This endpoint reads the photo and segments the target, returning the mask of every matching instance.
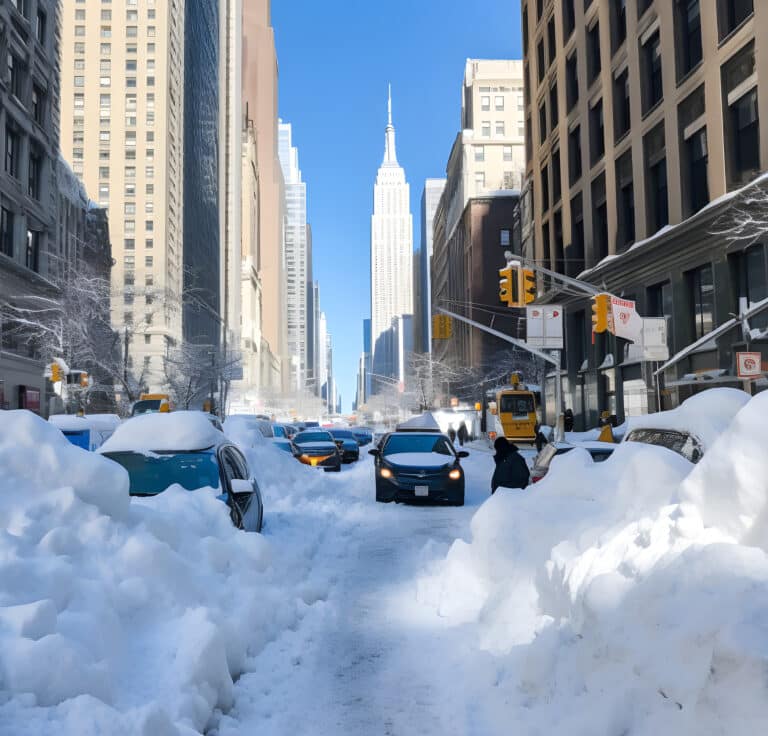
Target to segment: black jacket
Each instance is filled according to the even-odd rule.
[[[505,454],[500,456],[498,453],[494,458],[496,465],[492,479],[492,493],[499,487],[512,488],[525,488],[529,483],[530,477],[530,473],[525,460],[517,450],[511,450]]]

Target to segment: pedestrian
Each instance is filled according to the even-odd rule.
[[[499,487],[510,488],[526,488],[530,479],[530,473],[525,460],[520,454],[517,447],[504,437],[498,437],[493,445],[496,452],[494,456],[495,468],[491,483],[493,495]]]
[[[573,409],[567,408],[564,413],[564,432],[572,432],[574,428],[574,418]]]
[[[456,436],[456,431],[454,428],[453,424],[450,424],[449,427],[448,433],[450,440],[452,444],[455,444]]]
[[[466,424],[463,420],[459,426],[457,435],[461,446],[465,446],[464,445],[468,438],[468,432]]]

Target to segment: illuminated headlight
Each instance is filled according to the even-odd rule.
[[[384,478],[391,478],[393,474],[392,475],[392,471],[387,468],[381,468],[380,473],[381,477]]]
[[[452,480],[457,480],[461,478],[461,471],[458,469],[452,469],[449,474],[449,478]]]
[[[309,461],[309,456],[305,454],[301,454],[299,459],[303,461]]]

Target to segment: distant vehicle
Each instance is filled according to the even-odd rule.
[[[132,405],[131,416],[136,416],[147,413],[166,413],[171,411],[172,407],[169,394],[141,394],[139,400]]]
[[[286,452],[290,454],[295,454],[296,450],[290,439],[276,437],[271,440],[271,444],[281,450]]]
[[[260,490],[241,451],[210,423],[204,413],[195,411],[183,411],[170,414],[152,414],[136,417],[123,423],[98,452],[124,467],[129,475],[131,496],[148,497],[160,494],[176,483],[188,491],[209,487],[219,492],[218,499],[227,504],[233,524],[243,530],[258,532],[262,527],[264,510]]]
[[[370,428],[364,427],[352,427],[350,430],[357,440],[360,446],[365,446],[371,443],[373,439],[373,432]]]
[[[288,424],[284,425],[288,439],[292,439],[299,432],[298,428],[293,425]]]
[[[89,451],[95,451],[110,437],[121,423],[120,417],[115,414],[91,414],[89,415],[51,415],[48,421],[59,429],[70,443]]]
[[[596,463],[605,461],[611,456],[617,445],[604,442],[593,441],[585,442],[560,442],[547,444],[536,457],[530,475],[531,483],[535,483],[543,479],[549,471],[551,464],[555,457],[565,454],[576,448],[585,449]]]
[[[704,454],[704,449],[702,441],[692,431],[655,428],[637,428],[629,431],[625,438],[625,442],[635,442],[663,447],[680,455],[693,464],[697,464],[702,458]]]
[[[375,459],[376,502],[432,501],[460,506],[464,505],[465,485],[464,473],[459,461],[470,454],[464,451],[456,452],[448,437],[442,433],[407,431],[395,431],[386,436],[380,448],[368,451]]]
[[[330,429],[330,433],[342,453],[342,462],[347,463],[357,462],[360,458],[360,445],[354,434],[350,430],[342,429]]]
[[[314,467],[321,467],[326,471],[340,472],[342,464],[342,454],[333,437],[328,431],[319,429],[310,429],[299,433],[295,436],[293,442],[297,450],[297,457],[301,463]]]
[[[489,434],[491,440],[495,440],[496,436],[502,433],[510,442],[529,443],[535,442],[537,425],[536,395],[531,389],[521,382],[518,374],[513,374],[511,387],[500,389],[496,394],[496,400],[490,406],[490,413],[497,417],[497,429]]]
[[[303,424],[305,429],[315,428],[319,428],[320,426],[319,422],[315,421],[304,421]]]

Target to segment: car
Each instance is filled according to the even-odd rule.
[[[342,462],[347,463],[357,462],[360,458],[360,445],[356,437],[350,430],[333,428],[329,430],[330,433],[339,447],[342,453]]]
[[[175,413],[145,414],[125,421],[99,449],[98,453],[122,466],[129,474],[131,496],[140,497],[156,496],[176,484],[189,491],[209,487],[218,492],[218,498],[228,506],[231,520],[235,526],[246,531],[260,532],[263,524],[264,508],[260,490],[241,451],[208,421],[204,413],[192,411],[180,411]]]
[[[617,445],[605,442],[593,441],[575,441],[573,442],[558,442],[545,445],[535,458],[530,474],[531,483],[539,482],[546,476],[555,457],[569,452],[574,449],[579,448],[586,450],[592,458],[593,462],[599,463],[605,461],[611,456]]]
[[[333,437],[327,430],[317,429],[309,429],[297,434],[293,439],[293,443],[296,448],[296,456],[301,463],[314,467],[321,467],[326,471],[340,472],[342,464],[342,454]]]
[[[465,479],[460,460],[470,454],[464,450],[457,453],[446,434],[429,431],[393,431],[384,438],[381,448],[368,451],[375,459],[376,502],[399,502],[428,501],[460,506],[464,505]]]
[[[271,444],[275,447],[285,452],[295,455],[296,449],[291,440],[287,438],[276,437],[271,440]]]
[[[120,417],[115,414],[101,414],[67,415],[50,415],[48,421],[59,429],[71,444],[90,451],[95,451],[110,437],[121,423]]]
[[[357,440],[361,447],[368,445],[373,441],[373,432],[370,428],[364,427],[352,427],[350,430]]]

